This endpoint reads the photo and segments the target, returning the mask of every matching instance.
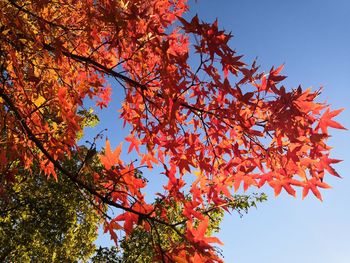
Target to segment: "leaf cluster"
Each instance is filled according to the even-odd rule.
[[[0,198],[0,262],[72,262],[85,261],[94,253],[95,247],[93,243],[97,236],[97,227],[100,219],[94,208],[87,198],[86,193],[84,193],[68,180],[61,176],[58,181],[51,179],[48,180],[44,177],[36,170],[37,174],[25,174],[17,175],[15,183],[7,186],[6,194]]]

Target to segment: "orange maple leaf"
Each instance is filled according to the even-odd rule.
[[[329,107],[320,119],[318,124],[316,128],[316,130],[321,129],[323,134],[328,134],[327,128],[330,127],[338,129],[347,129],[341,125],[341,124],[337,122],[332,120],[332,118],[333,118],[342,112],[345,109],[340,109],[332,111],[329,110]]]
[[[105,153],[98,156],[100,157],[101,162],[107,170],[111,169],[113,165],[122,165],[123,163],[120,158],[120,154],[122,149],[122,143],[120,143],[112,153],[111,148],[109,140],[107,138],[106,143]]]

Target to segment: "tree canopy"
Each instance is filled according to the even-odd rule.
[[[67,179],[60,176],[57,182],[52,179],[47,180],[37,169],[35,174],[31,175],[27,173],[16,176],[17,183],[6,185],[6,195],[0,199],[0,262],[86,262],[95,251],[95,247],[94,242],[97,236],[97,229],[99,221],[99,216],[94,207],[89,201],[89,198],[85,192],[79,189]]]
[[[153,234],[166,227],[177,237],[164,244],[158,235],[154,243],[154,260],[166,262],[222,262],[213,245],[222,243],[216,237],[208,236],[211,209],[229,210],[238,189],[259,188],[265,185],[272,187],[277,196],[283,190],[295,197],[297,188],[302,189],[303,199],[310,191],[321,200],[320,188],[329,188],[325,174],[339,176],[331,165],[339,161],[330,157],[331,146],[327,146],[328,128],[345,128],[332,119],[343,110],[333,110],[325,103],[316,100],[321,90],[314,91],[300,87],[286,88],[281,83],[285,77],[281,73],[283,66],[273,67],[267,72],[260,71],[257,60],[250,64],[243,62],[242,58],[230,45],[231,34],[221,30],[218,21],[211,23],[201,21],[197,15],[188,21],[183,15],[188,8],[186,0],[53,0],[0,0],[0,69],[0,113],[1,141],[0,164],[1,178],[0,193],[5,196],[7,182],[14,181],[19,169],[28,170],[28,177],[36,166],[44,176],[58,181],[61,177],[94,196],[95,207],[107,205],[120,211],[115,217],[105,215],[105,229],[117,243],[117,230],[123,230],[128,238],[136,228]],[[96,154],[95,141],[79,162],[81,168],[73,169],[64,165],[64,160],[71,157],[79,147],[76,142],[85,124],[80,112],[85,110],[86,99],[91,99],[101,108],[108,107],[113,89],[121,89],[125,92],[120,107],[120,117],[131,133],[124,139],[128,151],[138,155],[140,161],[129,162],[122,158],[122,143],[112,150],[110,141],[106,140],[105,149],[97,154],[101,165],[86,176],[82,171],[90,169],[89,158]],[[150,180],[156,180],[155,166],[168,181],[155,197],[158,202],[147,202],[145,188]],[[178,222],[172,222],[172,204],[178,204],[181,215]],[[138,172],[141,166],[148,166],[147,176]],[[119,85],[109,85],[112,77]]]

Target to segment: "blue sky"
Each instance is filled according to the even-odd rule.
[[[196,3],[191,1],[192,14],[197,13],[202,20],[211,21],[218,17],[220,26],[233,33],[234,37],[231,43],[238,53],[245,55],[245,62],[251,62],[256,56],[263,70],[269,70],[271,66],[285,63],[284,74],[288,76],[284,83],[287,87],[295,87],[300,84],[305,88],[325,86],[321,100],[326,101],[335,108],[347,108],[337,119],[343,126],[350,128],[350,57],[350,1],[342,0],[304,0],[286,1],[268,0],[264,1],[252,0],[223,0],[219,1],[201,0]],[[260,205],[242,218],[234,215],[225,217],[220,236],[225,245],[223,249],[226,262],[253,263],[293,262],[350,263],[350,176],[349,172],[350,162],[350,139],[348,131],[331,130],[332,137],[328,142],[334,147],[332,158],[345,160],[336,166],[343,179],[328,176],[327,180],[333,188],[323,192],[323,203],[311,195],[302,201],[300,195],[296,199],[283,193],[278,198],[274,197],[270,189],[262,189],[269,194],[269,201]]]
[[[254,0],[200,0],[190,2],[191,10],[188,17],[198,13],[199,17],[207,22],[218,18],[220,27],[232,32],[234,37],[231,43],[238,53],[244,55],[244,61],[250,63],[256,56],[263,70],[268,70],[274,65],[285,63],[283,74],[289,76],[283,83],[288,87],[296,87],[300,84],[305,88],[311,87],[315,89],[325,86],[321,100],[331,103],[334,109],[347,108],[336,120],[340,122],[346,127],[350,128],[350,111],[348,107],[350,100],[350,0],[303,0],[286,1],[268,0],[264,1]],[[320,263],[350,263],[350,176],[349,172],[350,162],[350,139],[348,131],[331,130],[332,137],[328,143],[334,147],[332,158],[345,160],[336,166],[337,171],[342,175],[342,179],[328,176],[326,180],[334,188],[322,192],[324,201],[321,202],[311,195],[301,201],[301,194],[296,198],[282,194],[276,199],[269,188],[261,189],[270,196],[266,203],[258,205],[258,209],[252,209],[242,219],[237,215],[226,216],[219,236],[224,243],[223,252],[226,262],[253,263],[272,263],[276,262],[293,263],[315,262]],[[115,101],[111,104],[112,118],[102,118],[99,127],[87,132],[87,136],[100,129],[109,127],[108,136],[114,146],[118,145],[121,138],[127,135],[128,129],[121,130],[117,110],[120,105],[118,99],[122,94],[116,88],[113,95]],[[107,244],[108,237],[100,237],[99,244]],[[128,155],[125,160],[133,160]]]

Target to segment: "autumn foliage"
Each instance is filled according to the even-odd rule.
[[[300,87],[287,88],[279,83],[286,77],[280,74],[284,66],[274,67],[268,72],[261,72],[255,61],[248,66],[229,44],[231,35],[219,29],[218,22],[204,23],[196,16],[187,21],[183,16],[188,7],[185,0],[53,0],[0,0],[0,65],[1,69],[0,110],[1,143],[0,162],[1,179],[0,192],[5,195],[2,185],[12,183],[19,166],[15,162],[29,170],[37,163],[45,176],[55,178],[58,171],[80,187],[94,195],[96,204],[105,204],[118,209],[120,213],[114,218],[106,218],[105,229],[118,241],[117,230],[123,230],[128,236],[137,225],[156,233],[158,225],[170,227],[179,238],[171,240],[171,249],[163,250],[160,240],[153,242],[158,251],[157,260],[165,262],[221,262],[214,245],[221,242],[216,238],[207,236],[208,208],[227,209],[226,205],[233,197],[234,191],[267,185],[273,188],[277,196],[283,190],[295,197],[297,188],[301,189],[303,199],[310,191],[321,200],[320,188],[329,188],[325,176],[326,172],[339,177],[331,165],[340,161],[329,157],[330,148],[327,144],[328,128],[345,129],[334,119],[342,110],[331,110],[328,105],[316,100],[321,91],[304,90]],[[83,118],[78,113],[88,98],[93,99],[100,108],[108,107],[113,89],[124,89],[124,95],[120,117],[131,130],[124,143],[112,150],[107,139],[104,151],[98,154],[102,166],[88,178],[63,166],[62,160],[78,149],[77,137],[83,128]],[[158,195],[162,202],[146,203],[144,188],[155,175],[151,168],[156,166],[161,167],[167,180],[163,192]],[[180,206],[185,219],[179,222],[169,220],[167,209],[174,202]],[[125,145],[139,156],[139,162],[127,163],[120,158]],[[136,172],[140,165],[149,167],[147,180]],[[184,178],[184,174],[192,174],[194,179],[189,183]],[[110,86],[111,77],[119,84]],[[80,165],[89,166],[83,158]]]

